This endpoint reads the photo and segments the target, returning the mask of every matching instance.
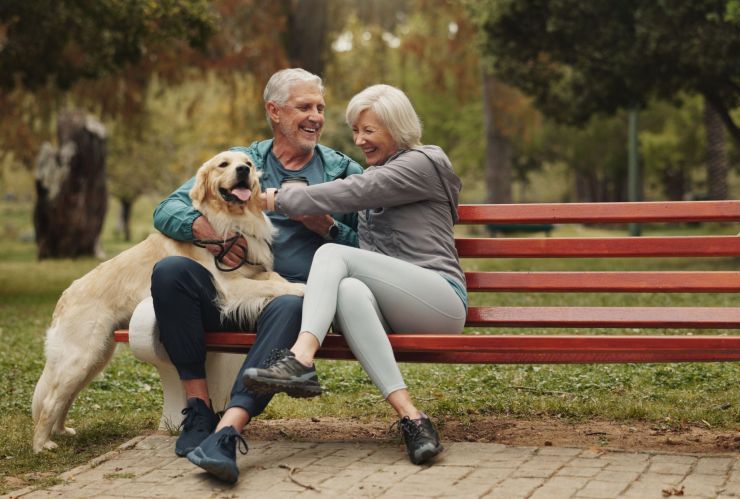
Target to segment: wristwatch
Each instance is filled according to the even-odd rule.
[[[330,240],[334,240],[338,237],[339,233],[339,228],[338,224],[336,220],[334,220],[332,225],[330,227],[328,232],[326,236],[326,239]]]

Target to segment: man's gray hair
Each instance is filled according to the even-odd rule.
[[[271,100],[282,107],[287,101],[290,95],[291,88],[294,84],[304,82],[315,83],[323,96],[324,89],[321,77],[300,68],[291,68],[278,71],[272,75],[266,85],[263,95],[263,99],[265,104]]]
[[[421,146],[422,127],[421,122],[410,101],[404,92],[390,85],[378,84],[366,88],[351,99],[346,110],[346,121],[350,127],[354,125],[362,112],[369,109],[374,112],[391,135],[400,148],[406,149]]]

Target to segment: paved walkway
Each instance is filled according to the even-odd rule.
[[[433,466],[411,465],[399,445],[372,443],[312,443],[283,441],[251,442],[248,456],[239,455],[240,481],[234,486],[227,486],[213,479],[183,458],[177,458],[173,453],[175,437],[157,434],[134,439],[117,450],[62,475],[62,483],[43,490],[26,489],[12,493],[10,497],[36,498],[45,497],[74,497],[119,498],[123,497],[214,498],[255,497],[263,498],[308,497],[364,497],[547,498],[661,498],[673,496],[687,498],[740,498],[740,454],[698,455],[587,450],[574,448],[520,447],[486,443],[448,443],[445,451]]]

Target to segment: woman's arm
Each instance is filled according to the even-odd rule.
[[[275,200],[275,206],[278,211],[291,215],[304,214],[318,214],[330,212],[354,212],[368,208],[375,208],[381,206],[388,207],[406,204],[426,199],[445,199],[443,194],[433,187],[440,182],[434,166],[424,154],[407,151],[382,166],[368,168],[363,175],[353,175],[349,177],[300,189],[281,190]]]

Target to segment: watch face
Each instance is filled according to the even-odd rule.
[[[335,224],[331,226],[329,230],[329,236],[333,239],[334,239],[338,236],[339,232],[339,227]]]

